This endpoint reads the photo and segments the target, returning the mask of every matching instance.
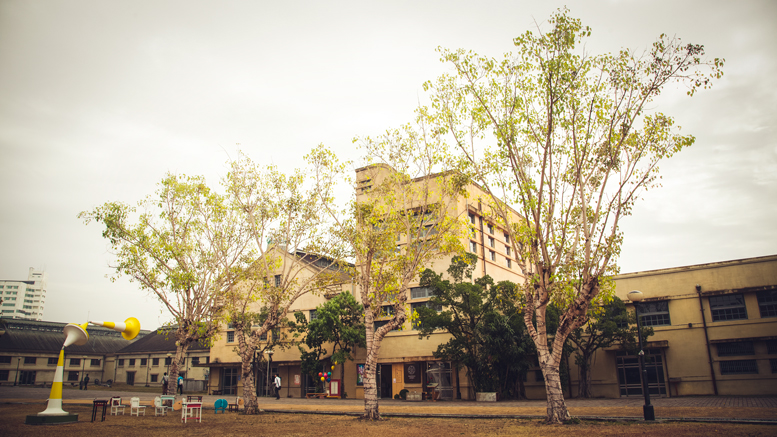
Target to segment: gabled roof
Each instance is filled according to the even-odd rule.
[[[17,351],[43,353],[59,353],[65,340],[65,336],[63,332],[66,323],[52,322],[43,322],[13,319],[1,319],[4,325],[5,333],[0,336],[0,351]],[[121,337],[120,333],[103,327],[91,326],[87,329],[89,336],[88,342],[82,346],[72,345],[67,347],[66,353],[105,354],[115,352],[126,346],[129,342]],[[138,336],[146,335],[149,331],[142,331]]]
[[[127,353],[152,352],[162,352],[175,351],[176,349],[174,333],[167,328],[160,328],[155,331],[132,343],[124,347],[116,352],[120,354]],[[197,342],[190,345],[188,351],[208,351],[209,347],[204,346]]]

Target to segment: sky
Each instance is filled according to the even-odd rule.
[[[301,166],[304,154],[321,142],[346,158],[356,158],[352,138],[377,134],[411,121],[415,107],[424,100],[423,83],[451,70],[440,62],[436,47],[469,49],[492,57],[512,50],[512,39],[528,30],[542,28],[553,11],[564,5],[594,31],[585,48],[594,55],[626,48],[642,52],[662,33],[704,46],[709,57],[725,57],[724,77],[691,99],[678,90],[663,95],[654,108],[674,117],[684,133],[696,136],[696,144],[662,164],[662,187],[647,192],[621,227],[626,235],[618,265],[623,273],[777,254],[777,25],[777,2],[769,1],[502,1],[258,1],[0,0],[0,279],[25,280],[29,267],[47,270],[48,292],[44,320],[64,322],[139,318],[144,329],[154,329],[170,319],[155,299],[125,279],[110,282],[112,257],[98,225],[85,225],[76,215],[111,200],[133,204],[150,194],[166,173],[202,175],[214,186],[226,172],[226,162],[241,150],[257,162],[274,164],[287,171]]]

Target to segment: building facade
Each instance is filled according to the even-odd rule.
[[[41,270],[35,270],[32,266],[29,270],[27,280],[0,280],[0,297],[2,300],[1,312],[0,317],[13,319],[42,320],[45,304],[47,288],[47,279],[45,271]]]
[[[653,328],[655,334],[649,338],[645,347],[650,394],[656,396],[722,395],[777,395],[777,255],[617,275],[615,279],[616,293],[633,310],[634,304],[627,300],[628,291],[637,290],[644,292],[644,300],[637,304],[642,323]],[[604,397],[643,396],[637,357],[614,347],[598,352],[594,360],[592,379],[592,395]],[[576,369],[572,364],[572,394],[577,390]]]

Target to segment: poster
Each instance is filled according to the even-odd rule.
[[[299,374],[295,374],[294,377],[294,384],[295,386],[299,386],[301,383],[301,375]]]
[[[363,380],[365,368],[365,364],[357,364],[357,379],[356,383],[358,387],[363,385]]]

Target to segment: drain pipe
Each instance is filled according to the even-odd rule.
[[[714,395],[718,396],[718,391],[713,362],[710,343],[708,333],[708,328],[706,322],[702,297],[701,292],[701,285],[697,284],[695,287],[698,296],[702,319],[708,357],[710,369],[711,379],[713,386]]]

